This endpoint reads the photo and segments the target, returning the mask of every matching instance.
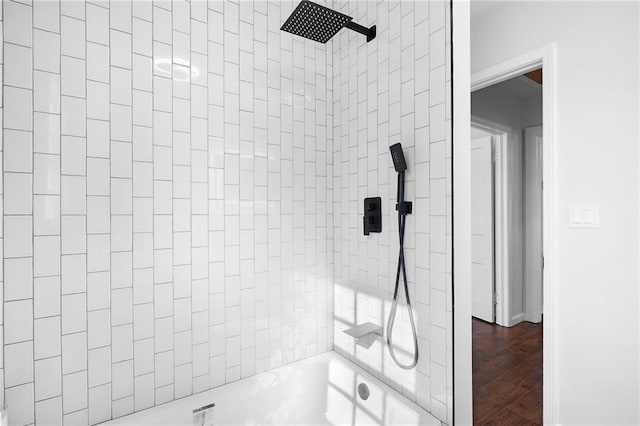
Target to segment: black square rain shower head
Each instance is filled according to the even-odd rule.
[[[367,36],[367,41],[374,40],[376,33],[376,27],[367,28],[353,22],[351,17],[335,11],[331,9],[308,0],[302,0],[282,26],[281,30],[313,40],[321,43],[325,43],[344,27],[351,29]]]

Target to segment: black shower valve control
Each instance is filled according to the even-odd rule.
[[[403,215],[412,214],[412,202],[404,201],[396,204],[396,209],[399,213]]]
[[[364,205],[363,228],[364,235],[368,235],[372,232],[376,233],[380,233],[382,230],[382,222],[381,201],[381,197],[372,197],[370,198],[364,198]]]

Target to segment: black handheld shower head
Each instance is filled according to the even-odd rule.
[[[397,173],[402,173],[406,171],[407,167],[405,159],[403,153],[402,147],[400,143],[395,144],[390,146],[390,150],[395,169]]]
[[[390,146],[390,151],[397,175],[397,187],[396,208],[398,215],[399,253],[395,284],[395,288],[393,294],[393,299],[388,319],[386,336],[388,349],[391,357],[400,368],[407,369],[412,369],[417,365],[418,357],[418,347],[417,334],[410,301],[404,251],[404,238],[406,222],[406,216],[412,213],[412,202],[405,200],[405,173],[407,166],[402,147],[400,143],[396,143]],[[397,359],[392,342],[392,337],[394,324],[396,317],[396,311],[398,304],[398,292],[401,282],[401,278],[403,278],[405,298],[411,327],[414,346],[414,352],[413,361],[408,364],[403,364]]]

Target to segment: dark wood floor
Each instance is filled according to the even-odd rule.
[[[502,327],[473,318],[473,404],[475,425],[542,425],[542,325],[524,322],[510,328]]]

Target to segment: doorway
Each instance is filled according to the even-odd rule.
[[[555,58],[557,49],[554,43],[540,45],[527,52],[506,58],[502,56],[495,62],[471,72],[471,47],[470,6],[468,2],[454,3],[452,7],[452,60],[454,64],[452,74],[453,86],[452,91],[454,124],[452,142],[453,194],[453,322],[454,326],[453,347],[454,369],[453,373],[454,393],[454,423],[471,424],[473,419],[471,272],[471,207],[470,157],[471,103],[470,89],[477,90],[539,68],[544,68],[543,85],[543,176],[545,184],[543,195],[543,244],[545,256],[543,274],[544,305],[543,342],[543,424],[556,424],[558,416],[557,390],[559,378],[554,354],[557,349],[557,271],[556,262],[557,242],[555,220],[558,216],[556,196],[557,191],[555,120],[556,90],[557,79]]]
[[[542,311],[542,95],[542,69],[537,69],[474,91],[471,96],[471,244],[473,420],[475,424],[542,424]]]

